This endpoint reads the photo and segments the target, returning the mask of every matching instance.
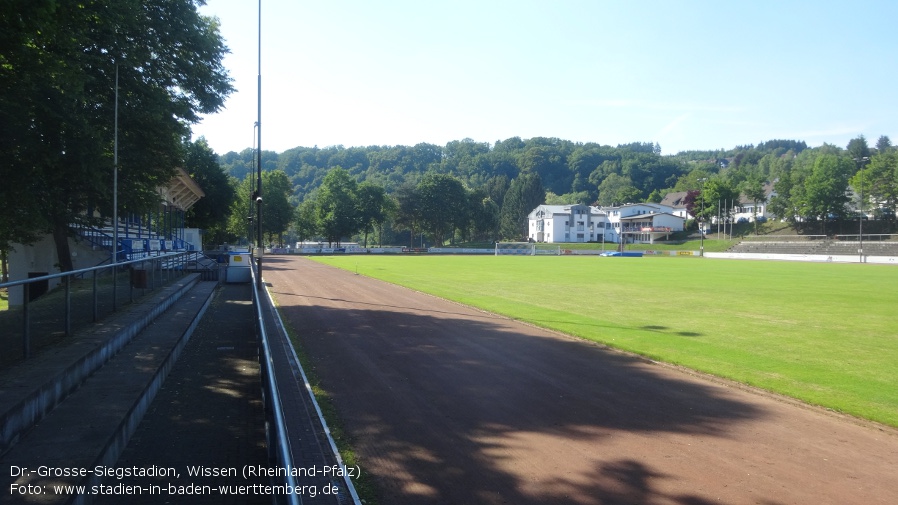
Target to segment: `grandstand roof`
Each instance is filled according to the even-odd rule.
[[[171,205],[183,211],[187,211],[191,207],[201,198],[206,195],[198,185],[182,168],[178,168],[176,176],[170,181],[168,186],[164,188],[160,188],[160,192],[164,204]]]

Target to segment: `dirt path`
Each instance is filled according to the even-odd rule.
[[[718,381],[713,381],[419,293],[294,257],[267,257],[264,275],[288,323],[297,329],[326,390],[330,391],[363,465],[374,476],[385,504],[619,504],[853,504],[898,504],[898,433]]]

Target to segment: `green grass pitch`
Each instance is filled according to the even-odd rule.
[[[742,382],[839,411],[894,426],[898,425],[898,267],[877,265],[719,260],[692,258],[638,258],[470,256],[365,256],[319,257],[318,261],[497,313],[663,361]]]

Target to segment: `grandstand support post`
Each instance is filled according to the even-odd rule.
[[[117,284],[117,265],[113,263],[112,268],[112,310],[114,313],[117,309],[117,292],[116,288]]]
[[[92,316],[92,322],[96,323],[99,319],[98,314],[98,303],[97,274],[97,270],[94,269],[92,279],[92,295],[93,299]]]
[[[69,338],[72,334],[71,327],[71,276],[68,275],[64,277],[65,303],[64,310],[64,336]]]
[[[22,284],[23,294],[23,304],[22,308],[23,322],[23,357],[27,360],[30,356],[30,312],[29,314],[30,283]]]

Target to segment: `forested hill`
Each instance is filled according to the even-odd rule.
[[[537,137],[524,140],[515,136],[492,145],[467,139],[449,142],[445,147],[423,143],[413,146],[325,147],[298,147],[279,153],[263,151],[263,170],[284,170],[294,186],[294,204],[315,193],[330,168],[341,166],[360,182],[367,181],[383,187],[390,194],[405,183],[415,184],[423,173],[430,171],[450,174],[460,179],[471,188],[488,188],[495,185],[503,186],[523,172],[538,172],[550,202],[554,197],[557,201],[607,204],[650,199],[658,201],[666,190],[688,190],[688,175],[697,169],[704,175],[718,173],[724,166],[737,178],[747,178],[750,174],[739,175],[739,166],[754,172],[763,157],[779,157],[790,150],[795,154],[807,148],[805,142],[788,140],[764,142],[758,145],[740,146],[730,150],[682,152],[676,155],[662,155],[659,144],[633,143],[614,147],[595,143],[577,143],[556,138]],[[250,148],[239,153],[230,152],[220,157],[220,162],[226,172],[240,180],[252,171],[254,154]]]

